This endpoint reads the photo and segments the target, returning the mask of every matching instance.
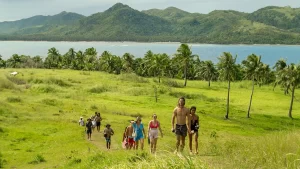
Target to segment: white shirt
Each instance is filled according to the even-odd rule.
[[[80,126],[84,126],[84,120],[80,119],[79,122]]]

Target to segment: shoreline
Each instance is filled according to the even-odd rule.
[[[88,43],[121,43],[143,44],[182,44],[182,42],[148,42],[130,41],[37,41],[19,40],[0,40],[0,44],[2,42],[33,42],[43,42],[50,43],[54,42],[61,43],[65,42],[70,43],[83,43],[81,42]],[[186,43],[184,44],[188,44],[192,46],[195,45],[205,45],[203,46],[210,45],[227,46],[300,46],[300,44],[245,44],[241,43],[233,44],[224,44],[198,43]]]

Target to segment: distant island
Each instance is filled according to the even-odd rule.
[[[29,18],[16,21],[12,21],[0,22],[0,41],[12,40],[41,41],[114,41],[154,42],[171,42],[194,43],[221,44],[300,44],[300,8],[282,7],[271,6],[260,9],[252,13],[247,13],[230,10],[217,10],[213,11],[208,14],[192,13],[187,12],[174,7],[170,7],[163,10],[153,9],[143,11],[139,11],[121,3],[117,3],[105,11],[97,13],[87,17],[76,13],[62,12],[53,16],[44,16],[40,15]]]

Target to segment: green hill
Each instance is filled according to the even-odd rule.
[[[47,31],[55,25],[63,26],[64,25],[71,25],[78,21],[80,19],[86,17],[84,16],[79,14],[66,12],[65,11],[53,16],[44,16],[40,15],[31,17],[29,18],[16,21],[2,22],[0,22],[0,34],[7,33],[15,33],[21,31],[21,34],[35,33],[43,31]],[[46,28],[49,27],[48,29]],[[32,31],[27,31],[30,30]]]
[[[250,14],[231,10],[216,10],[208,14],[190,13],[174,7],[170,7],[163,10],[157,9],[152,9],[141,12],[121,3],[117,3],[106,11],[97,13],[87,17],[77,14],[63,12],[57,15],[51,16],[36,16],[18,21],[0,23],[0,40],[46,40],[50,41],[54,40],[83,41],[121,41],[168,42],[168,41],[181,42],[228,44],[238,43],[243,44],[300,44],[300,11],[298,8],[282,7],[268,7],[260,9]]]

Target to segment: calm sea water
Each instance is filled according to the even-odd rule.
[[[150,50],[154,53],[166,53],[171,56],[175,54],[177,49],[180,45],[180,43],[146,43],[124,42],[54,42],[38,41],[34,42],[22,41],[0,41],[0,55],[6,60],[14,54],[21,54],[33,56],[39,55],[45,58],[47,55],[48,49],[55,47],[62,54],[66,53],[70,48],[74,48],[76,51],[80,50],[84,50],[91,47],[95,47],[99,55],[106,50],[110,52],[115,55],[121,56],[127,52],[132,54],[136,57],[143,57],[146,52]],[[237,55],[237,62],[239,63],[243,60],[249,55],[253,53],[262,56],[262,62],[263,62],[272,66],[274,65],[276,61],[282,58],[286,59],[288,63],[300,63],[300,46],[276,45],[222,45],[200,44],[190,44],[193,54],[199,55],[201,60],[211,60],[216,63],[218,62],[218,57],[224,52],[229,52],[233,55]]]

